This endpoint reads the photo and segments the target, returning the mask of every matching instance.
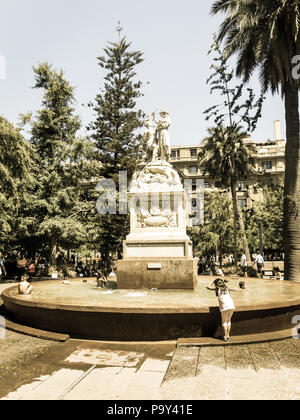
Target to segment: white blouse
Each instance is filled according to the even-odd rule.
[[[229,310],[235,310],[235,306],[232,298],[228,290],[226,293],[221,293],[219,290],[218,296],[220,312],[223,312]]]

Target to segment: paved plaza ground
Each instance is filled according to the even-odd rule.
[[[80,399],[117,400],[155,400],[274,399],[300,399],[300,340],[290,339],[271,343],[230,346],[224,345],[216,347],[176,347],[176,341],[153,343],[118,343],[75,340],[69,340],[64,343],[56,343],[7,331],[5,339],[0,340],[0,398],[12,400],[76,400]]]

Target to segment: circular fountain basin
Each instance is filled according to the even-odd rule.
[[[17,287],[8,288],[1,294],[5,306],[14,321],[35,328],[61,333],[68,334],[72,337],[105,340],[130,341],[163,340],[187,337],[212,337],[222,333],[220,315],[217,298],[214,292],[206,289],[212,278],[200,278],[194,291],[179,290],[175,291],[157,290],[117,290],[97,289],[95,279],[90,279],[85,283],[80,280],[72,280],[70,285],[63,284],[59,281],[35,282],[33,294],[29,296],[18,295]],[[232,321],[232,335],[244,335],[271,332],[294,328],[293,317],[300,314],[300,283],[260,279],[248,279],[246,291],[231,291],[236,308]],[[228,288],[238,288],[239,280],[230,280]]]

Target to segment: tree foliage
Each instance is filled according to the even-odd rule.
[[[253,89],[248,87],[246,88],[244,82],[233,86],[234,78],[234,72],[229,67],[227,60],[215,35],[214,36],[214,42],[208,54],[215,54],[211,68],[213,72],[206,82],[210,87],[210,93],[213,94],[217,93],[222,99],[222,102],[207,109],[203,112],[208,122],[213,120],[214,126],[221,127],[221,126],[230,127],[234,127],[241,126],[248,134],[256,130],[258,119],[261,118],[262,107],[265,98],[262,93],[257,100]]]
[[[252,172],[254,162],[253,158],[254,148],[250,144],[246,144],[245,139],[249,133],[255,130],[258,120],[261,116],[261,112],[264,99],[263,94],[256,100],[253,90],[247,87],[246,99],[245,96],[243,83],[232,87],[233,74],[230,70],[218,40],[214,36],[214,42],[209,53],[215,53],[214,63],[211,67],[213,72],[207,81],[211,88],[211,93],[217,92],[222,99],[222,103],[211,107],[203,112],[206,116],[206,120],[213,120],[214,126],[210,131],[210,136],[203,142],[202,150],[199,154],[200,165],[204,173],[208,173],[211,177],[219,177],[224,187],[230,186],[231,190],[235,217],[234,218],[234,251],[235,261],[237,261],[237,235],[238,225],[243,237],[243,245],[248,259],[250,259],[250,254],[242,217],[236,192],[238,180],[246,179],[248,174]]]
[[[300,198],[300,182],[299,159],[300,146],[299,139],[300,135],[299,116],[299,87],[300,79],[294,72],[295,61],[300,53],[300,4],[298,0],[238,0],[216,0],[212,7],[212,14],[222,13],[226,16],[220,28],[217,40],[225,42],[225,58],[237,54],[236,72],[246,83],[258,68],[262,89],[266,92],[269,88],[274,94],[280,91],[284,97],[286,118],[286,160],[284,202],[284,238],[285,260],[285,278],[299,282],[300,262],[300,220],[299,216]]]
[[[249,241],[249,245],[253,252],[260,249],[259,234],[259,224],[261,221],[263,236],[263,246],[265,250],[276,252],[283,252],[283,185],[266,184],[260,186],[262,192],[263,200],[262,202],[258,201],[253,203],[253,208],[248,211],[247,218],[247,230]]]
[[[115,43],[111,43],[104,49],[105,55],[98,58],[99,65],[105,73],[104,86],[96,97],[95,102],[90,104],[95,114],[95,118],[88,128],[91,134],[91,138],[96,147],[95,157],[101,163],[99,174],[101,178],[109,179],[115,182],[117,194],[119,193],[119,171],[127,172],[127,178],[130,179],[137,166],[138,160],[138,151],[141,146],[141,137],[139,130],[143,125],[144,112],[137,109],[137,101],[141,96],[142,81],[136,81],[136,68],[143,60],[141,51],[131,51],[131,44],[124,37]],[[93,230],[94,234],[94,243],[99,249],[104,259],[108,259],[109,254],[122,253],[122,243],[129,230],[129,219],[127,215],[117,214],[106,214],[96,216],[96,224]]]
[[[211,192],[205,193],[204,208],[204,222],[202,225],[192,228],[189,233],[190,233],[196,248],[196,255],[199,256],[213,255],[218,254],[222,256],[227,254],[231,254],[234,244],[234,239],[233,222],[234,216],[232,202],[228,194],[220,192]]]
[[[23,216],[20,220],[18,228],[19,234],[19,241],[26,247],[30,243],[34,251],[45,252],[53,262],[57,246],[76,247],[85,240],[85,228],[78,218],[72,218],[73,214],[85,208],[85,203],[81,202],[79,184],[85,174],[86,165],[85,160],[85,153],[90,147],[84,140],[77,137],[77,133],[80,127],[80,121],[78,116],[74,115],[74,93],[70,83],[66,80],[62,71],[58,72],[47,63],[43,63],[34,69],[35,77],[35,88],[44,90],[44,94],[41,108],[31,122],[31,142],[35,151],[35,164],[33,170],[35,182],[29,185],[29,194],[23,204]]]
[[[26,192],[26,185],[33,181],[31,174],[33,154],[33,150],[29,143],[24,138],[20,130],[16,128],[4,117],[0,115],[0,227],[1,235],[0,244],[3,245],[15,237],[15,221],[18,216],[22,202],[25,198]]]
[[[300,54],[300,3],[296,0],[217,0],[212,7],[212,14],[224,13],[226,16],[220,27],[218,41],[224,41],[225,47],[225,58],[237,54],[236,74],[243,78],[243,82],[248,82],[254,72],[258,68],[262,87],[265,92],[270,88],[273,93],[277,93],[281,85],[283,95],[287,86],[299,87],[299,80],[292,78],[293,57]]]

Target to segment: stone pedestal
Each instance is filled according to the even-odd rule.
[[[154,259],[142,259],[120,260],[117,264],[117,268],[118,288],[121,289],[177,289],[194,289],[197,281],[197,263],[196,259],[174,259],[170,258],[166,259],[152,258]]]
[[[183,188],[178,174],[169,163],[163,160],[149,162],[141,172],[134,175],[129,194],[130,220],[131,231],[123,245],[123,260],[117,262],[118,289],[127,289],[155,288],[160,289],[193,289],[197,278],[197,267],[196,262],[193,258],[192,244],[186,232],[189,210],[189,201]]]

